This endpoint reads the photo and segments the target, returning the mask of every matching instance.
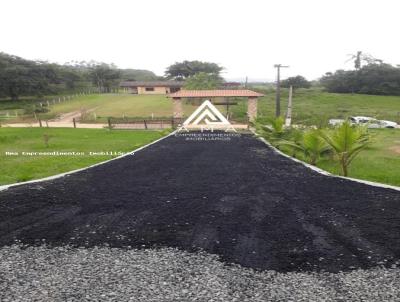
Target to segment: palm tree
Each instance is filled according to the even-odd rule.
[[[355,54],[349,54],[350,57],[346,62],[353,60],[355,69],[358,70],[361,68],[362,52],[363,51],[357,51],[357,53]]]
[[[364,62],[368,65],[369,64],[377,64],[375,63],[382,64],[383,62],[383,60],[375,58],[372,55],[364,53],[361,51],[357,51],[356,54],[350,54],[347,56],[351,57],[345,62],[353,61],[355,70],[359,71],[360,70],[362,66],[362,62]]]
[[[262,126],[262,128],[269,139],[278,139],[282,137],[285,133],[285,121],[283,117],[279,116],[279,117],[269,119],[270,125],[266,125]]]
[[[357,155],[369,145],[370,141],[370,137],[365,127],[357,126],[352,126],[350,122],[346,121],[338,127],[332,132],[321,132],[321,136],[325,141],[332,149],[341,167],[343,177],[344,176],[348,176],[348,168],[351,163]]]
[[[303,153],[307,160],[311,165],[316,165],[320,157],[329,152],[331,148],[325,141],[321,136],[320,130],[310,130],[305,132],[301,137],[292,142],[290,141],[282,141],[277,144],[280,145],[285,145],[290,147]]]

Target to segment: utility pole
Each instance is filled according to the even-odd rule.
[[[287,111],[286,115],[285,126],[290,127],[292,118],[292,102],[293,90],[293,86],[290,86],[289,90],[288,105]]]
[[[281,64],[275,64],[274,67],[277,68],[277,77],[276,94],[276,117],[278,117],[281,115],[280,97],[280,69],[283,68],[287,68],[290,66],[285,66]]]

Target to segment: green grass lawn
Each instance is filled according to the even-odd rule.
[[[100,95],[81,96],[73,100],[58,104],[52,105],[49,113],[48,114],[53,116],[64,113],[83,110],[90,111],[100,117],[122,117],[122,115],[136,117],[148,117],[152,115],[159,117],[168,117],[172,115],[172,102],[163,95],[142,95],[120,94],[104,94]]]
[[[326,123],[329,118],[343,118],[353,115],[363,115],[400,122],[400,96],[380,96],[353,94],[337,94],[324,92],[318,89],[299,89],[294,92],[293,105],[293,122],[297,124],[318,125]],[[93,122],[96,113],[97,122],[105,122],[108,117],[133,117],[148,118],[152,116],[168,118],[172,116],[172,101],[164,95],[143,95],[121,94],[103,94],[101,95],[88,95],[76,97],[72,100],[50,105],[50,112],[38,115],[43,119],[53,118],[59,114],[78,111],[84,111],[89,112],[85,118],[87,122]],[[274,116],[275,104],[275,92],[270,89],[265,91],[265,96],[259,99],[259,108],[258,113],[261,120]],[[229,107],[234,120],[242,122],[246,121],[247,104],[244,99],[233,99],[239,104]],[[13,110],[12,103],[0,101],[0,109],[9,110],[10,114],[14,114],[14,110],[27,105],[26,101],[16,102]],[[189,116],[199,104],[193,105],[185,101],[184,106],[185,116]],[[282,113],[286,113],[287,103],[287,89],[282,89]],[[226,113],[226,106],[218,106],[222,113]]]
[[[50,112],[40,115],[44,119],[53,118],[59,114],[77,111],[87,111],[85,122],[106,122],[108,117],[133,117],[148,118],[152,116],[157,117],[170,118],[173,114],[173,108],[172,101],[164,95],[144,95],[122,94],[103,94],[101,95],[80,96],[73,100],[62,103],[57,103],[50,106]],[[193,105],[184,101],[183,107],[185,116],[189,116],[194,111],[198,105]],[[220,108],[223,111],[222,105]]]
[[[118,155],[89,155],[89,152],[128,152],[153,141],[163,136],[167,132],[153,131],[126,131],[122,130],[90,129],[40,128],[0,128],[0,185],[40,178],[76,169],[80,168],[112,158]],[[40,152],[43,151],[47,152],[56,151],[66,151],[85,152],[85,156],[23,156],[21,152]],[[50,136],[48,148],[45,146],[44,137],[45,133]],[[5,152],[18,152],[20,155],[6,155]]]

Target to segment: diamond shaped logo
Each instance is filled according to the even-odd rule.
[[[184,122],[180,128],[178,128],[178,131],[190,131],[187,129],[201,129],[201,131],[208,130],[214,131],[215,130],[225,130],[225,132],[231,131],[236,132],[236,131],[228,120],[224,116],[209,100],[205,100]]]

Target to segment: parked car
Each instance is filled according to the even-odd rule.
[[[384,120],[379,120],[371,117],[359,116],[352,116],[348,119],[352,124],[361,125],[367,125],[368,128],[398,128],[399,126],[396,122]],[[329,124],[333,126],[338,125],[339,125],[345,121],[344,119],[329,119]]]
[[[371,121],[369,125],[368,124],[368,128],[397,128],[399,127],[397,123],[395,122],[384,120],[374,120],[376,121]]]
[[[398,124],[395,122],[384,120],[379,120],[371,117],[359,116],[353,116],[355,117],[350,117],[349,119],[352,123],[362,125],[367,125],[369,129],[370,128],[397,128]]]

